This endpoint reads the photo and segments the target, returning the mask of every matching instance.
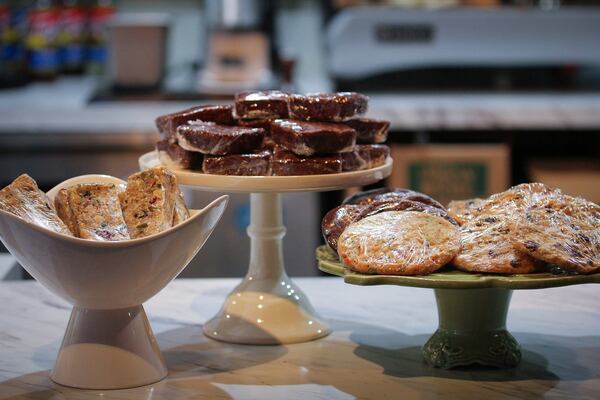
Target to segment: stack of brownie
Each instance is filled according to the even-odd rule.
[[[162,140],[156,144],[161,161],[169,166],[202,171],[209,174],[260,176],[270,175],[287,176],[337,173],[371,168],[384,164],[390,149],[382,144],[387,138],[389,122],[357,117],[367,110],[368,97],[357,93],[324,93],[304,95],[283,93],[278,91],[240,92],[235,97],[235,108],[230,106],[208,106],[198,107],[159,117],[156,121]]]

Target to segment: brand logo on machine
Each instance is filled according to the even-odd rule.
[[[434,29],[432,25],[424,24],[406,24],[381,24],[375,27],[375,36],[377,41],[382,42],[407,43],[420,43],[433,41],[434,37]]]

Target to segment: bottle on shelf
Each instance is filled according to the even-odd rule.
[[[56,78],[59,72],[59,58],[57,40],[59,29],[59,17],[57,8],[52,0],[36,0],[29,14],[28,23],[28,30],[26,39],[27,61],[27,67],[30,75],[33,79],[40,80],[51,80]]]
[[[58,36],[59,54],[60,63],[62,72],[78,74],[83,72],[85,59],[84,46],[86,22],[86,14],[81,0],[64,0],[59,12],[60,27]]]
[[[115,9],[111,0],[95,0],[89,12],[88,19],[88,27],[87,52],[86,61],[88,71],[95,74],[103,74],[108,56],[108,23],[115,13]]]
[[[12,87],[21,85],[27,82],[25,50],[24,43],[27,30],[27,21],[28,11],[27,2],[22,0],[18,1],[15,0],[11,1],[0,1],[0,87]]]

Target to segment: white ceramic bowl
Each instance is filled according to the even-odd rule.
[[[144,238],[113,242],[100,242],[71,237],[45,229],[0,210],[0,239],[26,270],[46,288],[71,303],[74,307],[64,340],[51,376],[58,383],[75,387],[95,389],[112,389],[138,386],[155,382],[166,376],[166,368],[141,304],[153,296],[180,273],[197,253],[209,237],[223,213],[229,198],[223,195],[201,210],[192,210],[189,219],[170,229]],[[87,175],[65,181],[47,193],[52,199],[61,187],[84,182],[104,182],[125,183],[116,178],[99,175]]]

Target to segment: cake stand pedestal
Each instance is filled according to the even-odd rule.
[[[287,275],[284,265],[282,243],[286,230],[283,224],[281,193],[340,190],[344,188],[371,184],[390,176],[393,161],[389,158],[384,165],[368,170],[335,174],[300,176],[258,176],[254,177],[213,175],[184,170],[172,169],[177,176],[180,184],[193,189],[220,192],[250,194],[251,209],[249,226],[247,230],[251,242],[249,268],[243,280],[229,295],[218,314],[205,323],[203,329],[206,335],[217,340],[242,344],[279,344],[303,342],[320,338],[330,333],[330,328],[314,309],[306,296]],[[161,164],[155,152],[150,152],[140,158],[140,168],[145,169]]]
[[[322,246],[317,249],[317,257],[320,269],[325,272],[342,277],[346,283],[358,285],[390,285],[432,288],[435,292],[439,321],[438,328],[422,348],[422,354],[426,362],[436,367],[446,369],[474,364],[504,368],[511,368],[517,366],[521,359],[520,346],[516,340],[506,329],[506,323],[512,291],[518,289],[539,289],[585,283],[600,283],[600,273],[588,275],[553,275],[549,273],[541,273],[518,275],[494,275],[471,273],[445,269],[428,275],[421,276],[367,275],[348,270],[339,260],[337,254],[326,246]]]

